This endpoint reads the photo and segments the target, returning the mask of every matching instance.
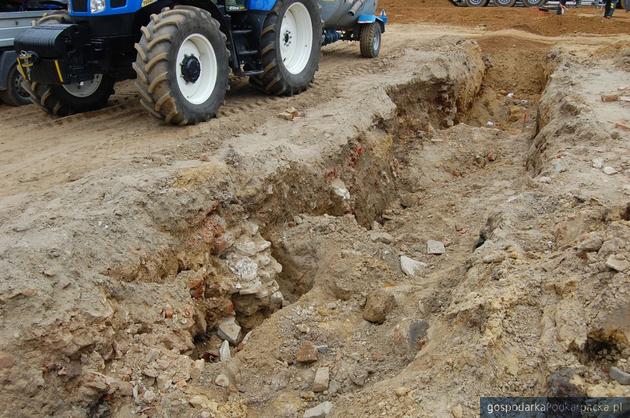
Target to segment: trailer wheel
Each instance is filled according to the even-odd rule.
[[[378,56],[380,51],[381,43],[381,28],[379,22],[373,22],[373,23],[362,26],[360,32],[360,51],[362,56],[368,58],[374,58]]]
[[[546,2],[546,0],[522,0],[525,6],[528,7],[543,7]]]
[[[516,1],[517,0],[494,0],[495,4],[502,7],[512,7],[515,5]]]
[[[98,73],[90,80],[72,84],[58,85],[49,85],[23,80],[22,87],[30,96],[32,102],[40,106],[47,112],[56,116],[66,116],[72,114],[100,109],[107,106],[109,97],[114,93],[114,79]],[[49,13],[36,22],[36,25],[64,24],[71,22],[67,12],[62,10]]]
[[[279,0],[266,17],[263,27],[260,45],[262,58],[263,74],[252,79],[252,84],[259,87],[268,94],[279,95],[293,95],[305,90],[310,85],[318,68],[320,56],[322,27],[319,4],[314,0]]]
[[[0,92],[0,99],[5,103],[12,106],[23,106],[31,103],[30,94],[22,87],[23,79],[18,70],[17,65],[13,65],[9,71],[7,79],[7,90]]]
[[[157,15],[152,15],[150,23],[145,27],[141,27],[142,35],[140,41],[135,45],[137,57],[133,67],[137,74],[136,86],[141,96],[140,102],[151,114],[167,123],[178,125],[196,124],[214,117],[222,104],[228,87],[229,67],[229,53],[225,34],[221,33],[219,22],[213,18],[209,12],[192,6],[177,6],[173,9],[168,9]]]
[[[466,6],[471,7],[484,7],[488,4],[489,0],[465,0],[465,2]]]

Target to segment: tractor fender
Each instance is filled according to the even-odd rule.
[[[171,1],[171,7],[179,5],[188,6],[192,6],[208,11],[212,16],[215,19],[219,22],[221,26],[221,30],[225,33],[227,33],[227,27],[224,14],[222,13],[214,2],[207,0],[178,0],[176,1]]]
[[[248,10],[259,11],[271,11],[275,5],[277,0],[248,0],[247,2],[247,6],[246,6]]]
[[[17,58],[17,53],[14,51],[9,50],[9,51],[0,52],[0,90],[7,90],[7,78],[9,74],[10,69],[16,64]]]
[[[144,7],[157,2],[161,0],[128,0],[122,7],[108,8],[107,10],[97,14],[92,15],[89,10],[81,11],[76,11],[73,6],[75,2],[69,2],[68,9],[69,16],[78,17],[107,16],[114,15],[128,14],[135,13]]]
[[[387,16],[383,13],[380,14],[382,15],[359,15],[358,18],[357,23],[360,25],[370,24],[376,22],[378,22],[381,28],[381,32],[385,33],[385,25],[387,22]]]
[[[193,6],[206,10],[211,13],[212,17],[219,21],[223,27],[224,23],[224,14],[220,12],[216,4],[210,0],[128,0],[123,7],[108,8],[107,11],[94,15],[89,12],[78,12],[72,9],[72,2],[70,2],[69,11],[70,16],[83,17],[95,17],[130,14],[136,14],[141,20],[149,15],[145,12],[153,13],[157,13],[164,8],[179,5]]]

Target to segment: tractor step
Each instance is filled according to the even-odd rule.
[[[252,33],[253,31],[253,29],[233,29],[232,32],[233,35],[247,35]]]
[[[238,55],[241,56],[251,56],[259,54],[257,50],[241,50],[243,51],[238,51]]]
[[[250,70],[246,71],[242,70],[238,72],[237,73],[238,76],[248,77],[261,75],[265,72],[261,70]]]

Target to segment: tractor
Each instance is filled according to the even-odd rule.
[[[133,78],[142,105],[152,115],[168,124],[189,126],[215,117],[229,87],[230,72],[235,76],[248,77],[251,84],[267,94],[290,96],[304,91],[312,83],[319,64],[321,46],[340,40],[359,41],[362,57],[378,57],[387,17],[383,11],[376,16],[376,0],[69,0],[68,10],[51,12],[15,38],[18,67],[24,79],[24,87],[33,101],[50,114],[62,116],[104,108],[114,91],[114,83]]]
[[[2,0],[0,4],[0,101],[8,105],[15,106],[31,104],[29,94],[22,88],[22,78],[17,67],[16,56],[13,46],[13,41],[16,35],[30,27],[33,20],[41,18],[45,13],[52,10],[63,9],[67,7],[66,0]]]

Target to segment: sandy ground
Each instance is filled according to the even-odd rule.
[[[424,22],[439,25],[451,25],[473,27],[490,30],[515,29],[531,33],[552,36],[582,34],[627,34],[630,21],[630,14],[622,10],[617,10],[614,15],[614,19],[603,19],[603,10],[590,7],[570,8],[564,16],[557,16],[554,11],[542,11],[536,8],[515,7],[511,8],[491,7],[474,8],[460,7],[454,7],[449,0],[434,1],[424,0],[410,2],[403,0],[384,0],[379,3],[379,7],[384,8],[393,22],[400,23],[413,23]]]
[[[236,78],[219,118],[191,128],[164,127],[143,112],[129,83],[121,83],[109,109],[53,120],[34,107],[0,109],[0,392],[1,416],[302,417],[313,407],[327,410],[309,416],[478,416],[480,396],[519,395],[630,396],[625,379],[630,378],[629,207],[630,104],[622,99],[630,94],[630,21],[623,12],[607,22],[584,8],[559,17],[528,9],[466,9],[438,3],[383,2],[394,22],[385,34],[381,58],[361,60],[357,45],[342,43],[325,48],[314,88],[294,98],[267,98]],[[276,115],[294,106],[303,116],[291,122]],[[429,239],[444,244],[439,255],[429,249]],[[617,95],[619,99],[602,103],[601,95]]]

